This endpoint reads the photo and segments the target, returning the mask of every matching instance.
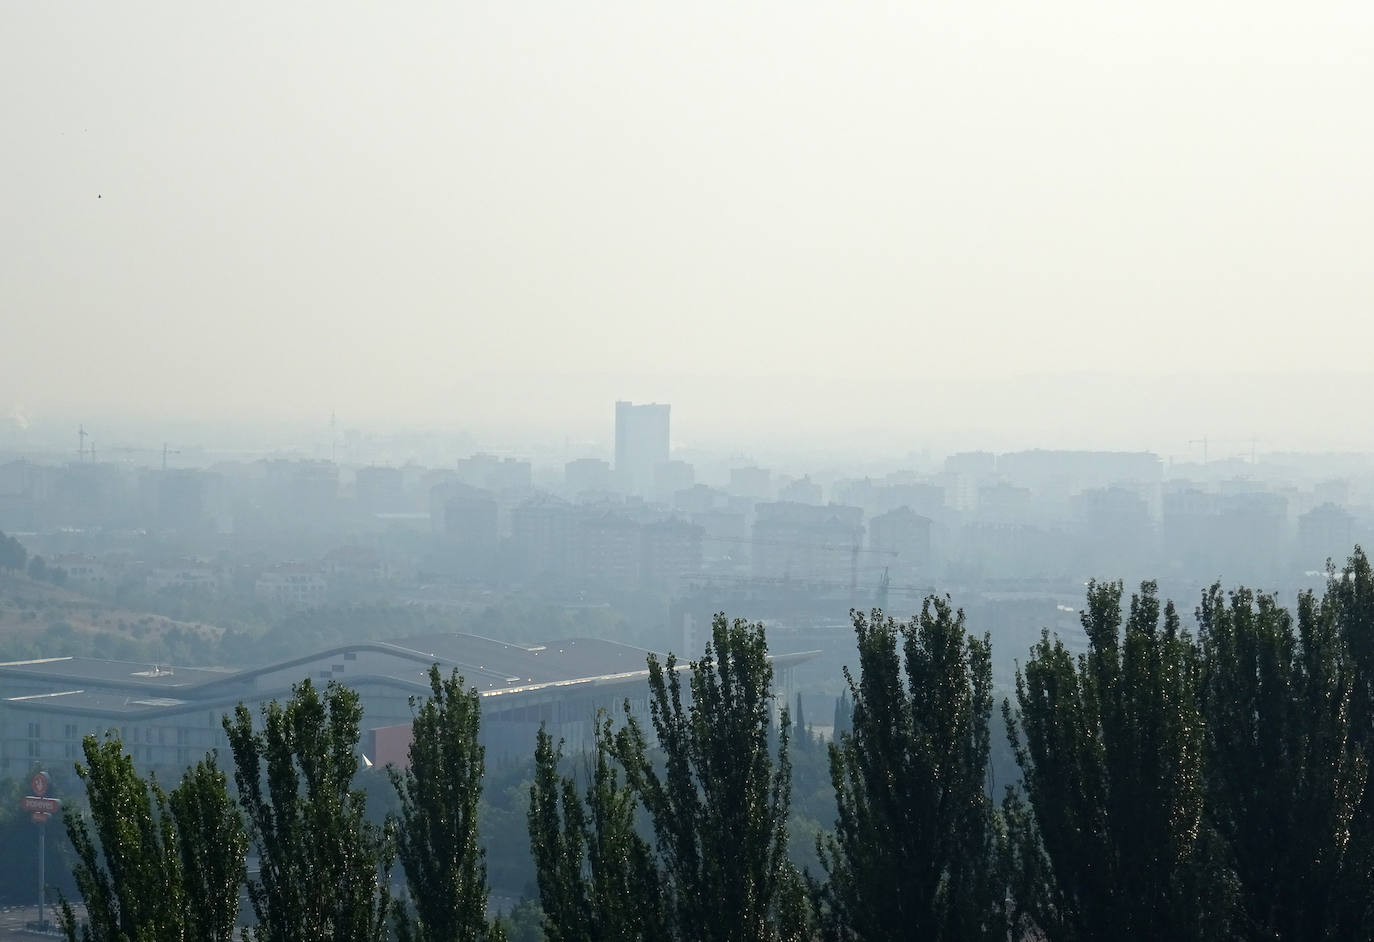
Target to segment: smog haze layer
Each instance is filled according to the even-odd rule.
[[[0,16],[5,226],[0,233],[0,402],[15,424],[101,415],[324,423],[332,409],[351,421],[606,437],[612,398],[673,401],[677,434],[687,441],[827,440],[841,446],[921,434],[958,446],[1142,447],[1174,452],[1199,435],[1261,438],[1268,447],[1368,448],[1370,435],[1350,421],[1350,404],[1370,397],[1374,155],[1374,10],[1360,2],[1304,5],[1173,2],[1119,8],[1059,0],[1029,10],[994,3],[833,6],[446,4],[10,4]]]

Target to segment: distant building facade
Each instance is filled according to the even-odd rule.
[[[212,565],[199,560],[187,560],[153,568],[145,578],[145,586],[152,592],[191,593],[209,595],[217,593],[222,587],[220,574]]]
[[[651,403],[638,405],[628,401],[617,401],[615,405],[615,461],[614,472],[618,487],[625,493],[646,497],[653,495],[655,469],[670,460],[670,408],[668,404]]]
[[[729,492],[733,495],[759,500],[770,500],[773,494],[772,487],[772,476],[769,470],[753,466],[731,469],[729,475]]]
[[[448,539],[470,546],[494,546],[499,540],[499,505],[495,494],[488,491],[460,484],[445,485],[442,507],[442,531]]]
[[[366,513],[379,513],[398,512],[408,509],[405,498],[404,475],[402,469],[391,467],[370,466],[357,469],[355,477],[355,498],[359,509]]]
[[[1328,558],[1340,565],[1354,545],[1354,516],[1344,508],[1328,502],[1312,509],[1298,518],[1297,543],[1297,567],[1301,570],[1317,570],[1323,568]]]
[[[515,506],[510,513],[512,543],[523,558],[527,570],[534,575],[561,575],[569,571],[571,560],[572,530],[576,520],[574,508],[566,502],[549,496],[538,496]]]
[[[481,735],[489,764],[529,759],[541,724],[574,751],[590,746],[599,708],[618,710],[625,700],[648,727],[646,650],[601,639],[568,638],[537,644],[506,643],[464,634],[421,636],[393,643],[353,643],[249,670],[229,671],[59,656],[0,664],[0,776],[16,778],[45,767],[71,788],[78,785],[70,769],[81,754],[82,736],[116,730],[139,770],[174,780],[212,749],[218,749],[221,763],[230,754],[220,718],[242,703],[256,716],[261,703],[289,698],[292,685],[308,678],[319,686],[337,680],[358,692],[364,712],[360,750],[377,767],[388,761],[404,761],[406,732],[412,717],[410,697],[429,695],[427,672],[437,662],[445,675],[454,668],[478,691],[482,706]],[[787,692],[792,667],[814,652],[773,656],[776,689]]]
[[[665,505],[671,505],[674,497],[678,492],[691,489],[695,483],[695,469],[690,463],[680,460],[670,460],[657,465],[654,470],[654,481],[653,496],[656,501]]]
[[[573,531],[575,574],[588,582],[611,586],[632,586],[637,584],[639,575],[640,527],[634,520],[616,513],[607,512],[583,515]]]
[[[470,486],[497,492],[508,491],[528,491],[532,486],[532,467],[530,461],[509,457],[499,457],[489,454],[479,453],[459,461],[457,465],[458,478],[461,482]]]
[[[821,505],[823,494],[821,486],[808,476],[804,476],[788,483],[780,489],[778,496],[780,501],[786,501],[814,505]]]
[[[861,552],[864,532],[862,508],[839,505],[818,506],[780,501],[757,504],[752,532],[752,569],[755,577],[804,581],[848,583],[857,563],[856,555]]]
[[[256,597],[263,601],[295,607],[311,607],[324,603],[328,585],[325,576],[318,570],[305,566],[293,564],[283,564],[261,574],[257,579],[254,586]]]
[[[612,466],[604,460],[592,458],[580,458],[566,463],[564,469],[564,490],[570,497],[590,493],[594,494],[610,492],[613,487]]]
[[[701,572],[703,564],[703,539],[705,531],[702,527],[679,520],[664,520],[647,524],[641,528],[640,581],[643,586],[651,590],[676,594],[695,576]]]
[[[931,555],[931,520],[907,507],[901,507],[873,517],[869,522],[869,547],[873,550],[871,565],[887,570],[893,582],[908,583],[930,575]]]
[[[104,562],[88,555],[72,554],[64,554],[52,558],[47,562],[50,568],[65,571],[68,585],[92,588],[104,587],[113,581],[110,570]]]

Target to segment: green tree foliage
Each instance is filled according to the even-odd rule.
[[[773,723],[772,673],[763,626],[717,615],[704,657],[689,664],[689,703],[683,697],[681,674],[672,655],[663,663],[649,656],[650,716],[663,761],[662,772],[651,759],[644,733],[626,704],[626,724],[616,733],[615,756],[625,771],[628,787],[646,808],[655,834],[670,930],[675,938],[697,942],[725,942],[804,938],[806,931],[806,904],[800,878],[786,858],[791,772],[788,750],[790,723],[785,708],[778,723]],[[776,737],[776,760],[770,746]]]
[[[651,847],[635,830],[636,796],[625,786],[611,757],[614,741],[610,718],[603,715],[599,720],[593,770],[583,799],[573,778],[561,778],[558,769],[561,751],[542,727],[537,736],[535,779],[530,791],[529,826],[531,852],[534,857],[544,919],[544,935],[552,942],[650,942],[668,938],[659,869]]]
[[[15,538],[0,531],[0,568],[16,572],[24,572],[28,556],[25,547]]]
[[[46,853],[46,876],[50,894],[53,890],[70,896],[78,892],[71,874],[76,862],[70,842],[58,839],[62,833],[61,823],[54,822],[38,826],[30,820],[30,812],[21,809],[20,800],[30,793],[27,774],[22,781],[16,778],[0,778],[0,848],[4,849],[0,856],[0,905],[33,905],[35,890],[35,868],[38,856],[39,828],[47,828]]]
[[[82,743],[86,764],[77,763],[76,772],[85,784],[90,807],[90,822],[68,810],[65,819],[66,830],[77,852],[76,883],[87,908],[87,922],[79,926],[70,905],[62,901],[61,924],[69,942],[161,942],[186,938],[185,911],[187,898],[176,846],[175,831],[165,793],[139,776],[117,736],[100,741],[88,734]]]
[[[478,843],[477,822],[484,770],[484,750],[479,741],[480,703],[476,688],[466,689],[456,670],[445,680],[435,664],[429,673],[432,694],[414,712],[408,769],[388,771],[400,802],[397,850],[407,881],[414,916],[397,906],[396,920],[399,938],[419,942],[470,942],[489,938],[493,933],[486,916],[488,889],[483,852]]]
[[[844,734],[852,732],[852,715],[853,705],[849,698],[849,691],[846,689],[841,692],[841,696],[837,700],[834,710],[833,723],[833,740],[838,741]]]
[[[515,905],[507,917],[502,920],[504,930],[510,942],[546,942],[547,937],[543,930],[544,917],[538,903],[533,900],[525,900]]]
[[[1203,726],[1198,690],[1200,669],[1197,645],[1180,627],[1172,602],[1164,607],[1162,626],[1155,583],[1147,583],[1133,596],[1123,634],[1120,583],[1090,583],[1082,619],[1089,650],[1075,660],[1061,642],[1043,635],[1015,682],[1019,714],[1006,720],[1044,852],[1022,845],[1017,858],[1024,869],[1045,879],[1038,888],[1021,876],[1015,883],[1023,903],[1038,909],[1038,921],[1055,939],[1213,939],[1229,933],[1231,884],[1215,860],[1219,854],[1204,821]],[[1007,814],[1022,837],[1029,835],[1029,818],[1013,798]]]
[[[1326,602],[1333,610],[1353,671],[1353,688],[1351,693],[1350,724],[1353,748],[1365,757],[1374,756],[1374,572],[1364,551],[1358,545],[1344,567],[1338,571],[1330,566]],[[1374,938],[1374,862],[1374,776],[1367,775],[1350,826],[1348,851],[1343,863],[1339,900],[1333,916],[1338,938]]]
[[[357,748],[362,711],[357,692],[331,681],[321,695],[308,679],[293,688],[293,696],[284,707],[275,701],[262,708],[262,730],[255,733],[251,712],[242,704],[224,722],[235,764],[235,780],[250,839],[260,859],[260,878],[248,880],[248,893],[259,923],[251,936],[261,942],[374,942],[386,938],[390,907],[389,874],[392,856],[388,834],[365,820],[365,795],[351,786],[358,767]]]
[[[168,800],[176,827],[177,843],[186,898],[186,923],[188,938],[210,942],[228,942],[234,938],[234,927],[239,914],[240,892],[245,880],[245,860],[247,840],[241,816],[228,791],[226,776],[218,767],[216,754],[212,753],[185,773],[181,782],[171,793]]]
[[[232,940],[244,872],[245,841],[239,818],[227,792],[225,776],[215,768],[213,757],[188,770],[181,784],[168,795],[155,782],[141,779],[117,736],[100,741],[88,735],[82,743],[86,762],[75,769],[86,785],[91,821],[68,811],[64,822],[77,855],[76,882],[87,909],[87,922],[79,926],[70,905],[63,903],[61,921],[68,940],[90,942],[173,942],[177,940]]]
[[[920,616],[902,624],[874,609],[871,616],[852,612],[859,657],[859,679],[845,671],[852,697],[852,729],[830,745],[829,756],[837,810],[835,833],[818,842],[818,853],[829,882],[813,885],[827,937],[846,940],[1005,939],[1009,930],[1005,907],[1007,885],[998,870],[997,812],[987,790],[992,693],[990,641],[967,633],[963,612],[954,613],[947,599],[926,598]]]
[[[1216,584],[1205,593],[1197,613],[1203,666],[1201,692],[1205,734],[1208,819],[1228,848],[1228,861],[1239,881],[1245,915],[1242,930],[1251,939],[1317,940],[1333,937],[1331,914],[1346,890],[1340,884],[1351,825],[1365,779],[1367,763],[1350,746],[1351,668],[1339,630],[1338,609],[1331,597],[1319,603],[1310,592],[1299,597],[1297,622],[1271,595],[1240,589],[1228,596]]]

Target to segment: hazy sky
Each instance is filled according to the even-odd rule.
[[[672,399],[678,438],[835,432],[856,414],[871,433],[961,432],[1155,448],[1191,433],[1374,448],[1365,418],[1374,384],[1374,3],[1148,2],[693,3],[95,3],[15,1],[0,5],[0,405],[31,416],[106,414],[321,418],[335,408],[346,421],[608,432],[612,398]]]

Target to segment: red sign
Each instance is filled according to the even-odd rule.
[[[45,824],[50,819],[51,815],[49,812],[35,811],[31,813],[31,819],[34,823],[41,824]]]
[[[49,786],[49,778],[46,772],[39,771],[32,776],[30,781],[31,791],[34,796],[40,797],[45,796]]]
[[[22,798],[21,807],[25,810],[33,812],[41,812],[50,814],[57,813],[60,809],[60,800],[34,796]]]

